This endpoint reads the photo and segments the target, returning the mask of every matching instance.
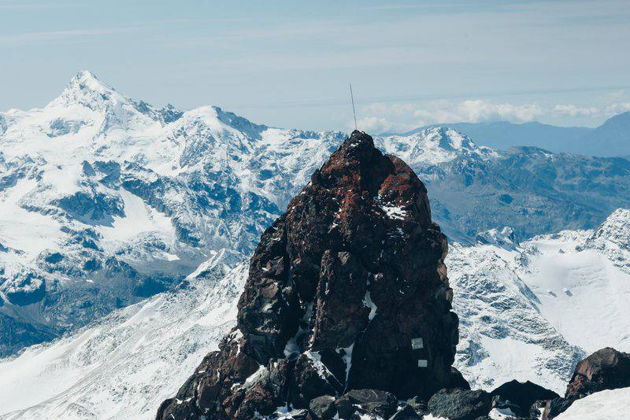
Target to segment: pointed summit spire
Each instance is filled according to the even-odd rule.
[[[128,99],[100,80],[91,72],[86,70],[82,70],[75,75],[70,81],[59,97],[50,102],[48,106],[55,106],[82,105],[92,109],[101,109],[109,104],[117,103],[129,103]]]
[[[75,75],[70,81],[65,90],[70,90],[91,91],[101,93],[106,93],[110,94],[115,92],[117,93],[115,89],[103,82],[93,73],[87,70],[82,70]]]
[[[354,401],[391,401],[390,406],[379,414],[379,418],[389,418],[396,410],[396,402],[415,396],[424,401],[441,388],[468,388],[468,384],[458,371],[452,368],[458,339],[458,317],[451,309],[452,291],[449,286],[444,259],[447,252],[447,239],[431,220],[426,188],[411,169],[401,159],[380,153],[369,134],[355,130],[323,166],[314,173],[309,184],[291,200],[285,213],[266,230],[250,262],[249,275],[238,304],[237,326],[224,338],[217,351],[210,353],[174,398],[165,401],[159,408],[157,419],[202,418],[247,420],[264,416],[268,419],[286,418],[277,407],[311,408],[323,398],[331,405],[325,418],[355,418]],[[376,418],[376,412],[368,412],[370,418]]]
[[[82,70],[73,77],[70,82],[70,86],[81,85],[95,89],[100,89],[106,87],[112,89],[106,86],[105,84],[99,80],[97,76],[93,73],[87,70]]]

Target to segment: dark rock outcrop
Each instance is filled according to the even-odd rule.
[[[449,287],[444,260],[447,250],[446,238],[432,221],[425,187],[412,170],[399,158],[384,155],[376,149],[370,136],[356,130],[319,170],[313,174],[311,183],[290,202],[286,213],[265,231],[251,260],[248,280],[239,301],[237,326],[221,343],[218,351],[209,354],[173,399],[165,401],[158,412],[158,419],[192,419],[203,415],[210,419],[249,419],[259,416],[275,417],[278,407],[311,408],[310,416],[327,416],[330,411],[330,398],[318,398],[326,395],[335,396],[335,410],[367,411],[389,417],[396,412],[397,400],[417,396],[425,400],[441,388],[468,387],[463,377],[452,367],[458,336],[458,318],[451,310],[452,291]]]
[[[572,397],[570,398],[565,398],[559,397],[546,402],[542,411],[541,420],[549,420],[553,419],[568,409],[577,399]]]
[[[502,404],[511,409],[517,416],[524,417],[529,417],[531,408],[537,401],[544,400],[552,400],[560,396],[556,393],[529,381],[522,383],[514,380],[501,385],[490,393],[495,400],[495,404]]]
[[[475,391],[459,389],[442,389],[431,397],[428,402],[428,410],[434,416],[447,418],[451,420],[473,420],[486,415],[490,412],[492,405],[492,399],[490,394],[482,390],[475,390]]]
[[[621,352],[608,347],[603,349],[599,350],[578,363],[567,389],[565,396],[567,398],[581,398],[592,393],[604,390],[614,389],[626,387],[630,387],[630,354]]]
[[[383,418],[387,418],[396,412],[398,401],[394,395],[388,392],[371,389],[363,389],[359,390],[351,390],[342,397],[342,399],[346,399],[351,403],[352,407],[357,407],[366,412]]]
[[[335,397],[328,395],[323,395],[325,396],[320,396],[313,399],[309,402],[309,410],[313,417],[317,420],[331,420],[337,414],[337,410],[335,404]]]

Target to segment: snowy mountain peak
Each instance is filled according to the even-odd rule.
[[[445,127],[428,127],[409,135],[382,137],[383,146],[386,150],[391,151],[405,160],[414,163],[421,163],[425,165],[437,165],[446,163],[462,157],[470,157],[482,159],[486,159],[499,156],[493,149],[483,146],[478,146],[467,136],[451,128]]]
[[[58,98],[54,99],[47,107],[58,106],[82,105],[93,110],[102,109],[104,105],[114,103],[129,103],[130,101],[111,87],[99,80],[94,74],[87,70],[83,70],[78,73],[72,78],[67,86]]]
[[[446,127],[434,127],[424,130],[425,135],[430,141],[438,142],[440,146],[446,149],[456,150],[460,150],[463,148],[469,148],[475,146],[471,139],[456,130]]]
[[[482,232],[478,233],[476,237],[476,241],[482,244],[494,245],[508,249],[514,249],[517,244],[513,229],[506,226],[499,230],[495,228]]]
[[[614,211],[594,232],[592,238],[604,237],[611,241],[616,243],[620,246],[630,249],[630,209],[625,209],[621,208]]]
[[[261,133],[267,129],[267,126],[253,123],[245,118],[228,111],[225,111],[219,107],[213,107],[218,120],[231,127],[242,132],[252,138],[257,139],[261,139]]]
[[[87,70],[82,70],[73,77],[70,82],[70,86],[75,86],[87,88],[94,90],[100,91],[107,90],[112,90],[112,88],[108,86],[98,79],[96,75],[91,72]]]

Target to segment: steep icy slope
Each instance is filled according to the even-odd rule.
[[[455,364],[472,384],[489,390],[508,379],[530,380],[563,393],[575,363],[584,355],[607,345],[629,351],[630,343],[619,330],[630,331],[630,313],[624,302],[629,298],[630,274],[627,268],[630,224],[630,210],[617,210],[596,230],[545,235],[519,245],[513,243],[509,229],[480,235],[480,243],[474,246],[451,245],[447,259],[448,275],[454,291],[454,308],[460,318],[460,342]],[[0,418],[22,419],[54,417],[89,418],[86,413],[96,413],[101,418],[115,418],[118,414],[141,419],[153,418],[159,402],[173,394],[202,358],[236,322],[236,302],[246,275],[244,268],[236,268],[221,279],[221,271],[209,270],[218,263],[210,263],[191,277],[190,285],[118,311],[91,326],[55,342],[30,348],[18,358],[0,361],[0,387],[5,390],[0,396]],[[582,325],[582,320],[571,318],[579,310],[590,314],[594,320]],[[581,307],[577,304],[587,296],[595,302],[606,302],[605,309],[600,304]],[[235,256],[221,253],[218,261],[233,263]],[[566,312],[569,316],[558,316],[559,311]]]
[[[216,347],[221,338],[231,327],[236,314],[236,303],[246,276],[246,264],[241,264],[230,270],[225,263],[232,257],[222,251],[216,258],[204,264],[174,291],[166,292],[148,300],[117,311],[91,327],[80,330],[74,335],[45,346],[35,346],[27,349],[18,359],[1,362],[0,392],[1,419],[61,418],[68,419],[151,418],[160,402],[167,396],[175,392],[182,381],[191,374],[195,367],[208,350]]]
[[[454,306],[461,320],[460,326],[462,338],[458,353],[458,366],[470,382],[481,387],[490,388],[510,379],[531,380],[562,393],[576,362],[588,354],[608,345],[626,352],[630,347],[630,307],[626,304],[630,298],[630,271],[627,264],[630,259],[630,210],[619,209],[594,231],[565,231],[552,235],[540,236],[516,245],[505,232],[492,232],[479,238],[484,242],[472,247],[453,244],[447,260],[449,275],[455,291]]]

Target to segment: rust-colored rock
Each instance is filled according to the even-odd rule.
[[[427,398],[441,388],[467,385],[459,373],[451,368],[458,339],[458,318],[451,310],[452,291],[449,287],[444,264],[448,241],[432,221],[426,189],[411,169],[399,158],[384,155],[375,148],[371,137],[356,130],[319,170],[313,174],[312,181],[290,203],[286,212],[263,235],[250,263],[249,277],[239,302],[237,327],[223,341],[218,351],[208,355],[196,372],[182,387],[175,398],[162,404],[157,419],[192,419],[204,415],[211,419],[252,419],[256,414],[273,417],[277,407],[308,408],[311,400],[324,395],[339,396],[353,389],[385,390],[400,399],[415,396]]]
[[[612,348],[608,347],[597,351],[578,363],[567,389],[565,398],[581,398],[594,392],[625,387],[630,387],[630,354],[618,351]]]

